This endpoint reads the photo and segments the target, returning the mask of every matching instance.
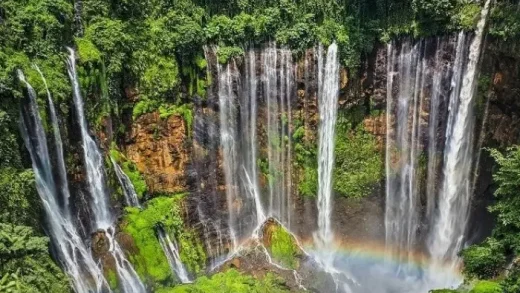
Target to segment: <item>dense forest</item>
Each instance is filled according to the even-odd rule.
[[[382,242],[388,255],[390,203],[393,178],[403,150],[413,149],[408,164],[414,173],[395,186],[401,193],[416,198],[409,234],[418,235],[395,254],[395,262],[412,263],[418,267],[438,261],[440,271],[452,264],[458,280],[426,287],[434,292],[520,293],[520,8],[518,0],[475,1],[465,0],[140,0],[1,0],[0,13],[0,292],[333,292],[418,292],[424,288],[399,291],[390,284],[387,290],[365,288],[363,281],[353,281],[362,269],[370,276],[372,270],[357,266],[343,288],[325,260],[312,261],[314,248],[331,242],[327,229],[334,231],[335,242]],[[455,43],[467,34],[463,71],[471,67],[470,41],[479,38],[479,24],[484,17],[481,51],[476,57],[477,68],[472,116],[477,126],[465,128],[473,154],[457,161],[456,167],[469,161],[468,174],[477,182],[468,189],[467,220],[459,223],[464,243],[450,246],[448,254],[438,257],[429,249],[435,225],[428,226],[428,218],[443,214],[443,204],[432,202],[441,188],[433,186],[449,169],[449,140],[440,139],[436,150],[428,138],[449,137],[441,128],[452,120],[447,93],[438,105],[445,113],[429,133],[425,125],[433,122],[433,95],[437,62],[445,64],[438,77],[448,93],[456,86],[447,72],[456,68]],[[67,215],[103,280],[93,281],[96,275],[73,274],[63,255],[63,243],[56,239],[52,216],[42,183],[46,176],[41,174],[43,146],[33,133],[40,123],[48,138],[60,136],[60,141],[49,142],[49,166],[60,163],[59,147],[63,149],[65,172],[51,167],[58,194],[69,194],[71,215]],[[415,95],[423,97],[408,115],[416,120],[403,127],[391,114],[392,89],[397,88],[403,97],[405,77],[426,88]],[[93,223],[96,204],[91,184],[105,185],[113,222],[109,229]],[[99,162],[107,183],[92,183],[87,137],[92,137],[102,156]],[[328,117],[319,101],[329,93],[329,75],[336,94],[337,113]],[[324,154],[330,154],[330,205],[320,206],[327,173]],[[332,154],[322,144],[328,118],[332,123]],[[410,134],[410,145],[401,144],[398,134],[392,146],[388,139],[400,130]],[[250,251],[234,243],[250,236],[259,242]],[[77,99],[83,98],[88,131],[83,130]],[[226,145],[226,122],[235,132],[236,144]],[[122,270],[131,272],[141,285],[127,286]],[[321,229],[322,206],[327,211],[331,228]],[[420,69],[404,74],[407,58]],[[271,75],[274,86],[276,111],[269,97]],[[407,279],[407,268],[396,273],[396,279]],[[415,184],[408,195],[404,190],[404,181]],[[337,68],[328,65],[335,53],[337,45]],[[395,52],[397,66],[394,71],[390,52]],[[242,169],[258,176],[242,178]],[[71,254],[81,254],[80,249],[71,244]],[[234,96],[231,107],[222,97]],[[83,287],[73,279],[89,279]],[[235,169],[225,169],[233,161],[239,162]],[[489,1],[489,16],[481,13]],[[373,227],[367,224],[372,217],[377,218]],[[85,259],[77,267],[90,267]],[[309,269],[304,263],[320,263]],[[402,77],[392,80],[395,70]],[[28,114],[35,122],[24,122]]]

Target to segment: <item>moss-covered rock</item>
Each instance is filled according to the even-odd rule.
[[[304,255],[297,243],[297,241],[292,234],[287,231],[280,223],[273,219],[269,219],[264,224],[262,230],[262,242],[269,252],[274,261],[285,267],[292,269],[297,269],[300,264],[300,258]]]
[[[130,259],[139,275],[143,278],[155,283],[169,284],[172,280],[173,276],[166,257],[163,252],[155,232],[157,225],[161,225],[165,231],[171,238],[178,239],[181,259],[189,271],[196,274],[201,272],[204,268],[206,257],[200,241],[196,233],[192,230],[185,227],[181,212],[181,206],[184,195],[177,195],[171,197],[161,196],[153,199],[146,203],[145,208],[141,210],[133,207],[127,207],[127,212],[121,225],[123,231],[132,236],[137,249],[136,253],[130,254]]]

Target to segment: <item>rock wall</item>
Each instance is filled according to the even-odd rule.
[[[133,122],[125,139],[125,143],[124,148],[127,158],[134,162],[139,170],[144,176],[151,193],[175,193],[187,191],[186,173],[186,169],[190,156],[189,140],[187,138],[187,133],[186,124],[182,117],[178,115],[172,115],[165,119],[160,117],[158,112],[143,115]]]

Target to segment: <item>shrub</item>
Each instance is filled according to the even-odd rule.
[[[495,277],[503,266],[506,260],[503,251],[503,247],[496,239],[488,238],[484,243],[477,245],[473,245],[463,250],[461,254],[464,261],[464,267],[463,272],[468,276],[483,279]]]
[[[365,132],[360,126],[355,130],[349,130],[345,136],[336,131],[335,164],[333,173],[334,179],[334,191],[343,196],[357,198],[369,195],[373,187],[382,180],[383,170],[382,158],[375,137],[371,134]]]

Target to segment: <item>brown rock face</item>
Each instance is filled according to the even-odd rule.
[[[133,123],[125,144],[126,152],[127,157],[136,164],[137,168],[144,176],[151,193],[172,193],[186,191],[186,186],[185,169],[189,159],[189,150],[186,143],[186,127],[185,122],[181,116],[173,115],[166,119],[161,119],[158,113],[149,113],[140,117]]]
[[[387,115],[384,114],[377,116],[370,116],[365,118],[363,122],[364,127],[365,131],[366,131],[372,134],[376,137],[380,150],[384,149],[385,138],[386,134],[386,116]]]
[[[101,257],[109,251],[109,248],[110,244],[108,239],[105,234],[105,232],[100,230],[101,231],[96,231],[92,236],[92,247],[93,253],[96,258],[100,258]]]

